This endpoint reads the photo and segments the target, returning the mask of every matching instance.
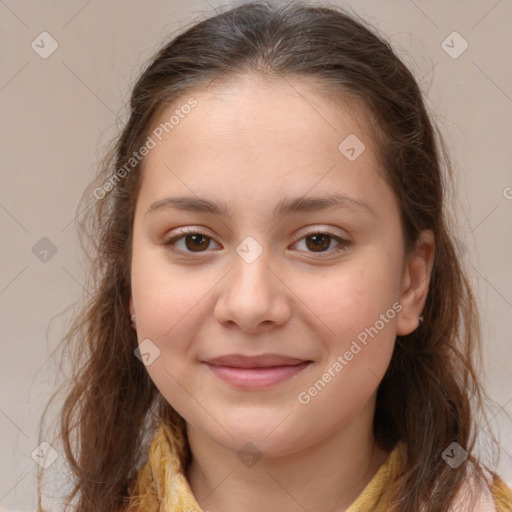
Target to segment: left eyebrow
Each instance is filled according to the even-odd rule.
[[[378,217],[371,205],[364,201],[344,195],[337,194],[327,196],[287,198],[280,200],[274,209],[273,214],[275,218],[294,213],[319,211],[334,207],[350,209],[368,213],[375,217]],[[162,199],[152,204],[146,212],[146,216],[152,212],[164,209],[177,209],[201,213],[209,213],[217,215],[231,215],[230,210],[226,204],[213,202],[200,198],[192,196],[176,196]]]
[[[329,208],[345,208],[368,213],[376,217],[376,214],[371,205],[364,201],[344,195],[338,194],[319,197],[307,197],[289,198],[279,201],[274,210],[274,217],[284,216],[291,213],[308,212],[320,211]]]

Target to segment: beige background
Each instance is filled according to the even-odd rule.
[[[78,297],[83,288],[84,268],[73,220],[77,203],[108,141],[126,117],[125,101],[141,66],[170,34],[186,23],[209,14],[223,2],[193,0],[108,1],[0,0],[0,79],[1,151],[0,223],[2,244],[0,272],[1,357],[0,438],[0,510],[35,511],[35,463],[30,456],[38,444],[38,420],[55,383],[57,366],[51,355],[70,318],[61,312]],[[338,2],[352,7],[385,35],[416,74],[449,144],[457,171],[456,211],[460,222],[460,238],[465,247],[462,257],[469,269],[482,309],[485,349],[486,384],[492,397],[507,412],[512,414],[512,387],[510,337],[512,326],[512,273],[509,266],[512,247],[512,179],[511,167],[512,71],[510,62],[512,7],[511,1],[378,0]],[[504,450],[499,472],[512,485],[512,423],[500,409],[490,422],[499,432]],[[31,43],[45,30],[59,43],[56,51],[44,60],[31,47]],[[446,53],[440,43],[456,30],[470,46],[456,59]],[[57,253],[44,263],[31,250],[45,236],[56,246]],[[455,39],[453,51],[462,48]]]

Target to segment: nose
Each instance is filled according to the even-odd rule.
[[[264,251],[253,261],[244,258],[235,253],[234,258],[234,266],[222,282],[223,286],[219,294],[214,311],[215,319],[226,327],[232,327],[236,325],[242,330],[249,333],[255,333],[269,330],[286,323],[290,317],[291,311],[291,297],[292,293],[279,273],[278,267],[269,260],[268,251]]]

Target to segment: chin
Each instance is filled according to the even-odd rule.
[[[266,457],[276,457],[289,455],[294,453],[312,443],[311,431],[297,431],[297,426],[290,423],[287,428],[283,423],[283,417],[273,422],[246,423],[234,425],[232,424],[223,423],[229,434],[223,428],[217,428],[213,431],[207,432],[203,430],[202,434],[214,440],[223,446],[239,454],[245,450],[251,451],[253,450]]]

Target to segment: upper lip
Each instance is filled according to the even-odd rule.
[[[306,360],[298,358],[274,354],[264,354],[256,356],[248,356],[240,354],[229,354],[206,360],[205,362],[213,365],[240,368],[257,368],[266,367],[287,366],[296,365],[307,361]]]

